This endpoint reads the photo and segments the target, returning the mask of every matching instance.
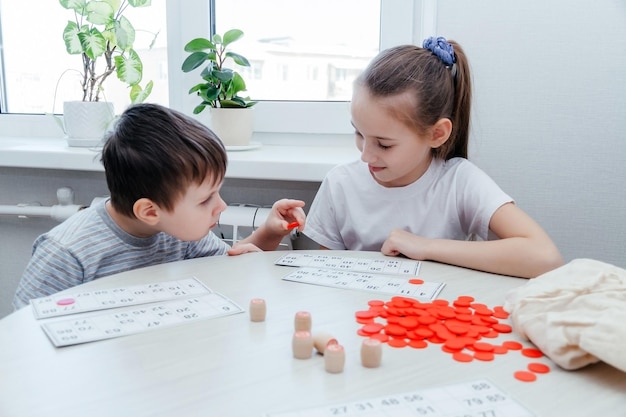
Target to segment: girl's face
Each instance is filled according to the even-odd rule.
[[[195,241],[199,240],[208,234],[217,224],[220,214],[225,210],[227,206],[220,196],[219,191],[222,185],[221,183],[214,183],[212,176],[208,175],[202,184],[191,184],[185,193],[176,203],[171,212],[161,211],[160,230],[183,241]]]
[[[366,87],[356,85],[352,98],[351,107],[352,123],[355,129],[357,147],[361,152],[361,160],[368,164],[369,170],[373,178],[381,185],[387,187],[399,187],[409,185],[421,177],[428,168],[432,157],[431,150],[428,140],[392,115],[388,111],[392,104],[395,109],[404,102],[408,106],[411,102],[410,98],[403,93],[396,96],[386,97],[375,97],[371,95]]]

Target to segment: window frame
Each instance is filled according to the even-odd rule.
[[[180,66],[184,59],[184,46],[191,38],[208,36],[211,27],[210,0],[164,0],[166,4],[168,63],[169,106],[190,115],[196,104],[196,97],[189,95],[187,86],[194,85],[196,75],[182,72]],[[294,140],[313,134],[352,134],[353,130],[349,118],[349,102],[262,101],[255,106],[255,133],[293,134]],[[380,46],[381,50],[394,45],[414,42],[414,39],[423,39],[425,33],[434,32],[437,0],[381,0],[381,23]],[[25,135],[40,137],[50,134],[50,115],[19,115],[4,113],[0,115],[0,126],[10,126],[1,136],[20,131]],[[420,28],[419,34],[415,29]]]

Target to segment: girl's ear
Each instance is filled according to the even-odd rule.
[[[452,123],[450,119],[446,118],[443,118],[438,120],[432,128],[432,132],[430,140],[430,146],[434,149],[439,147],[445,143],[449,138],[451,134],[452,130]]]
[[[137,219],[151,226],[155,225],[159,222],[160,218],[160,209],[158,205],[151,200],[147,198],[141,198],[134,203],[133,208],[133,212]]]

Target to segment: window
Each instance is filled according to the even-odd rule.
[[[215,0],[215,25],[218,32],[234,27],[242,29],[246,35],[232,47],[251,60],[252,67],[244,72],[251,98],[264,100],[256,106],[256,130],[260,132],[351,133],[348,102],[351,91],[351,82],[376,52],[376,43],[382,48],[401,43],[410,43],[413,39],[413,19],[419,16],[418,6],[437,0],[320,0],[316,1],[292,0]],[[27,2],[0,0],[0,65],[0,112],[42,114],[60,110],[62,101],[75,96],[72,92],[71,74],[61,75],[65,69],[75,67],[74,56],[69,56],[65,51],[61,35],[69,11],[62,8],[56,0],[32,0]],[[180,67],[186,55],[182,46],[192,38],[210,35],[210,0],[152,0],[152,6],[140,10],[142,17],[132,17],[136,28],[159,33],[156,46],[150,52],[154,57],[144,57],[147,52],[142,51],[141,56],[144,61],[144,82],[153,79],[155,86],[149,99],[188,113],[197,105],[197,97],[188,94],[189,88],[197,83],[198,73],[183,74]],[[286,44],[292,48],[287,61],[280,62],[264,55],[270,46],[276,47],[281,36],[291,37]],[[127,100],[127,91],[113,92],[113,82],[106,87],[107,99]],[[329,52],[304,54],[305,45],[323,45]],[[267,49],[239,50],[245,41]],[[358,52],[346,52],[356,39],[359,43]],[[55,86],[60,78],[56,101],[54,95]],[[29,16],[28,26],[24,24],[23,15]],[[297,11],[305,18],[292,17]],[[29,13],[35,7],[38,13]]]
[[[0,96],[4,97],[2,108],[2,113],[62,113],[62,102],[68,100],[80,100],[82,96],[79,73],[82,64],[80,55],[68,55],[63,40],[63,31],[67,22],[74,19],[73,11],[64,9],[57,0],[36,0],[24,1],[0,0],[0,21],[2,48],[1,62],[4,73],[4,83],[0,88]],[[134,45],[142,60],[144,68],[142,86],[150,79],[155,83],[149,101],[168,105],[167,32],[164,0],[153,0],[151,6],[137,9],[130,7],[124,12],[135,28],[136,36]],[[104,98],[114,103],[116,109],[124,109],[130,102],[129,93],[126,86],[114,79],[108,79],[104,85]],[[155,44],[149,49],[155,33],[158,33]],[[24,16],[28,16],[28,24],[25,24]],[[116,78],[114,73],[110,78]]]
[[[338,71],[350,76],[345,83],[351,83],[358,74],[379,51],[380,37],[380,0],[322,0],[310,1],[276,0],[253,1],[247,0],[215,0],[215,27],[217,33],[222,34],[229,29],[238,28],[244,32],[244,36],[232,45],[232,49],[257,63],[261,62],[265,70],[259,79],[247,80],[248,94],[255,100],[326,101],[346,101],[351,97],[335,87],[335,75]],[[278,78],[270,71],[273,66],[278,67]]]

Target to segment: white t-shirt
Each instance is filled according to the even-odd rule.
[[[424,237],[463,240],[478,237],[484,240],[496,237],[489,233],[489,222],[495,211],[504,204],[513,201],[491,178],[476,166],[464,158],[454,158],[447,161],[434,158],[425,174],[413,183],[403,187],[387,188],[377,183],[372,177],[366,164],[359,160],[333,168],[324,179],[308,213],[305,234],[320,245],[335,250],[354,250],[379,251],[393,229],[399,228]]]

